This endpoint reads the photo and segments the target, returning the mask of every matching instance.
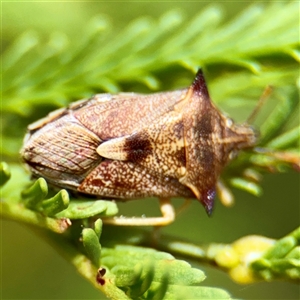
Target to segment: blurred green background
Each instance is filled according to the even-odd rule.
[[[175,223],[163,229],[163,232],[178,236],[182,236],[196,243],[223,242],[231,242],[243,236],[251,234],[258,234],[278,239],[299,226],[299,174],[293,172],[286,174],[274,174],[265,176],[263,183],[264,194],[261,198],[257,198],[241,191],[235,191],[236,205],[232,208],[225,208],[218,202],[213,218],[208,218],[200,205],[195,202],[183,213]],[[28,227],[5,220],[1,222],[1,299],[106,299],[102,295],[76,273],[75,269],[66,262]],[[187,17],[192,16],[206,6],[206,2],[128,2],[124,1],[112,2],[36,2],[8,2],[2,3],[2,47],[3,51],[15,38],[28,29],[36,30],[46,40],[52,31],[60,31],[68,35],[71,40],[80,38],[81,30],[91,18],[99,14],[107,15],[116,30],[121,29],[132,20],[140,16],[147,15],[155,18],[174,7],[180,9]],[[224,288],[230,292],[234,298],[249,299],[299,299],[299,286],[285,282],[260,283],[243,286],[233,283],[229,277],[221,272],[202,265],[198,265],[208,274],[204,285]],[[121,211],[128,215],[138,215],[146,212],[153,215],[158,213],[158,206],[155,199],[121,204]],[[242,2],[223,2],[218,4],[224,9],[225,19],[229,19],[252,3],[248,1]]]

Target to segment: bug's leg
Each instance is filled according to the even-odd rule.
[[[163,226],[167,225],[171,223],[175,220],[175,211],[173,206],[170,202],[170,199],[166,198],[163,198],[159,199],[160,204],[160,208],[162,215],[162,217],[148,217],[150,218],[144,217],[118,217],[103,219],[103,223],[106,224],[116,225],[121,226]]]
[[[176,210],[176,216],[178,216],[180,214],[189,207],[191,203],[191,199],[189,199],[185,198],[184,201],[184,203],[177,209]]]

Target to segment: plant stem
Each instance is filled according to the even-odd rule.
[[[71,224],[70,220],[66,218],[58,219],[51,218],[44,216],[39,212],[36,212],[28,209],[22,204],[18,203],[14,203],[0,202],[0,213],[1,217],[8,219],[33,225],[50,230],[56,233],[64,233],[68,229]]]

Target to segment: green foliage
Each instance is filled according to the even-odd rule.
[[[117,235],[112,226],[105,229],[105,234],[102,239],[102,219],[96,220],[92,227],[81,228],[89,225],[88,217],[93,216],[110,216],[117,213],[113,206],[109,209],[111,202],[102,200],[93,202],[71,201],[68,208],[61,207],[61,211],[52,218],[47,217],[48,210],[52,212],[58,207],[57,202],[51,200],[57,198],[61,199],[60,192],[48,200],[41,200],[47,202],[46,210],[40,209],[44,207],[37,202],[38,196],[44,199],[47,195],[48,188],[45,180],[39,179],[23,193],[23,199],[19,198],[14,204],[9,200],[1,203],[1,210],[2,216],[10,218],[47,229],[56,233],[65,234],[65,244],[71,238],[70,242],[80,235],[84,252],[94,267],[105,269],[106,274],[102,277],[104,290],[100,284],[98,287],[113,299],[118,299],[121,292],[125,299],[231,299],[225,291],[215,288],[204,287],[199,285],[205,278],[204,272],[193,268],[188,263],[175,259],[171,254],[143,247],[137,247],[136,245],[151,245],[154,237],[151,232],[139,229],[135,230],[119,227]],[[169,237],[161,236],[155,243],[157,248],[199,261],[199,259],[217,266],[228,272],[232,279],[241,283],[248,283],[259,280],[265,280],[284,279],[298,282],[300,278],[299,251],[300,245],[299,228],[287,236],[277,241],[258,236],[244,237],[230,245],[222,244],[199,245],[178,241]],[[90,279],[86,273],[86,258],[74,259],[74,251],[80,257],[82,256],[80,248],[71,250],[57,238],[52,235],[52,242],[58,244],[60,249],[78,269],[95,284],[97,270],[93,271]],[[9,199],[12,187],[6,183],[1,192],[3,199]],[[1,176],[9,171],[7,166],[1,171]],[[76,223],[78,219],[84,219],[82,223]],[[38,208],[38,212],[32,212],[33,208]],[[104,244],[104,248],[100,243],[100,237]],[[131,246],[120,245],[125,243]],[[105,284],[108,279],[110,284]],[[30,209],[26,208],[30,204]]]
[[[61,190],[53,197],[44,200],[48,193],[48,187],[46,181],[42,178],[37,179],[33,185],[28,188],[21,193],[23,202],[26,207],[33,210],[39,211],[48,216],[55,216],[58,218],[85,219],[94,216],[112,216],[117,214],[118,210],[116,205],[114,202],[101,200],[94,201],[78,200],[69,201],[69,196],[66,190]]]
[[[72,201],[66,210],[62,211],[55,216],[61,218],[79,219],[83,219],[95,216],[98,216],[107,217],[116,215],[118,213],[118,209],[115,203],[114,202],[101,200],[91,201],[82,200],[80,201],[76,200],[72,200]]]
[[[300,279],[300,227],[285,237],[279,240],[259,259],[253,262],[251,266],[256,275],[264,280],[270,281],[276,279],[282,279],[293,280],[299,283]]]
[[[9,167],[7,163],[1,162],[0,165],[0,175],[1,173],[0,180],[0,186],[2,186],[9,180],[11,175],[10,172]]]
[[[90,228],[84,228],[82,232],[82,239],[83,245],[86,251],[87,255],[95,266],[98,267],[100,266],[101,249],[101,245],[99,243],[99,238],[94,230]]]
[[[263,280],[267,281],[280,280],[288,280],[292,282],[298,283],[300,279],[300,258],[299,253],[300,241],[299,237],[300,227],[277,241],[272,239],[261,236],[252,235],[243,237],[229,244],[224,244],[214,243],[207,245],[199,245],[190,242],[177,240],[171,237],[163,235],[155,246],[159,249],[173,254],[187,257],[196,261],[203,261],[218,267],[226,271],[233,280],[241,284],[247,284]],[[107,243],[112,247],[121,243],[140,245],[151,245],[151,234],[138,230],[134,231],[123,228],[119,230],[118,234],[114,234],[115,238],[107,238],[112,234],[113,228],[107,228],[102,238],[103,242]]]
[[[198,286],[205,278],[204,272],[193,268],[187,263],[176,259],[170,254],[143,247],[125,246],[102,247],[99,241],[101,236],[102,228],[102,222],[100,218],[94,223],[93,228],[78,228],[77,224],[86,224],[87,219],[91,216],[110,216],[117,213],[114,203],[107,201],[71,201],[67,208],[56,203],[63,201],[64,196],[59,196],[63,190],[50,199],[41,200],[42,203],[46,201],[47,205],[40,204],[36,199],[47,197],[48,186],[43,179],[38,179],[34,184],[22,193],[23,197],[13,204],[8,201],[1,203],[1,210],[2,216],[16,219],[25,223],[41,227],[54,232],[64,233],[66,241],[71,237],[76,240],[81,234],[81,242],[85,253],[95,267],[101,267],[107,270],[104,281],[108,280],[114,284],[106,286],[104,292],[114,299],[119,299],[121,289],[129,299],[184,299],[204,297],[208,299],[231,299],[225,291],[215,288],[202,287]],[[53,243],[58,243],[68,257],[70,261],[74,263],[79,270],[86,261],[74,260],[74,253],[56,240],[56,236],[52,236]],[[9,198],[11,186],[6,185],[1,192],[3,199]],[[54,216],[53,211],[60,207],[61,211]],[[85,219],[83,223],[76,224],[77,219]],[[96,271],[91,281],[96,281]],[[30,209],[36,209],[40,212],[34,212]],[[52,218],[47,214],[50,210]],[[76,254],[80,255],[80,249]],[[26,208],[29,204],[30,208]],[[2,173],[6,172],[7,168]]]
[[[117,286],[125,292],[129,299],[230,299],[230,296],[224,291],[220,289],[196,286],[206,278],[202,271],[193,268],[187,263],[183,261],[177,260],[171,255],[166,253],[144,248],[129,246],[116,246],[118,247],[107,249],[103,249],[101,259],[101,263],[109,268]]]
[[[189,85],[197,68],[201,66],[205,71],[212,97],[218,106],[240,121],[244,121],[267,85],[271,85],[275,88],[270,100],[260,109],[255,125],[260,128],[259,150],[242,153],[223,173],[224,190],[227,185],[245,190],[255,195],[260,195],[262,191],[260,180],[266,171],[286,171],[293,167],[299,167],[299,143],[300,139],[299,112],[299,56],[298,2],[283,3],[275,2],[267,5],[252,5],[230,22],[222,23],[224,15],[218,6],[210,6],[202,10],[191,19],[185,19],[183,12],[178,10],[170,10],[158,19],[143,17],[134,20],[118,33],[106,16],[95,16],[82,31],[78,40],[61,33],[53,32],[46,41],[35,31],[26,31],[7,47],[2,55],[2,101],[1,112],[2,134],[1,153],[4,160],[12,162],[12,179],[7,164],[1,164],[1,216],[48,230],[55,233],[50,239],[84,277],[112,299],[185,299],[230,299],[226,291],[200,285],[205,277],[202,271],[190,267],[187,263],[178,260],[169,254],[146,248],[136,247],[140,245],[152,246],[145,241],[149,238],[149,232],[119,229],[119,237],[114,233],[110,235],[110,227],[104,227],[102,235],[102,222],[97,218],[114,216],[119,211],[115,203],[103,200],[91,201],[70,199],[65,189],[49,196],[46,182],[41,177],[28,189],[29,178],[19,163],[19,153],[26,126],[58,107],[62,107],[74,100],[88,97],[94,93],[127,91],[146,92],[181,88]],[[240,253],[236,248],[236,244],[200,246],[162,237],[155,242],[158,249],[214,264],[227,271],[233,279],[240,281],[284,279],[299,281],[299,230],[277,242],[264,242],[257,260],[243,264]],[[106,268],[103,285],[96,282],[96,267]],[[242,243],[248,254],[252,248],[246,243]],[[119,246],[124,242],[131,246]]]

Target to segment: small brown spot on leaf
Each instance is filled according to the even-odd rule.
[[[99,268],[96,276],[96,280],[99,284],[103,286],[105,283],[105,279],[103,278],[106,273],[106,269],[104,268]]]

